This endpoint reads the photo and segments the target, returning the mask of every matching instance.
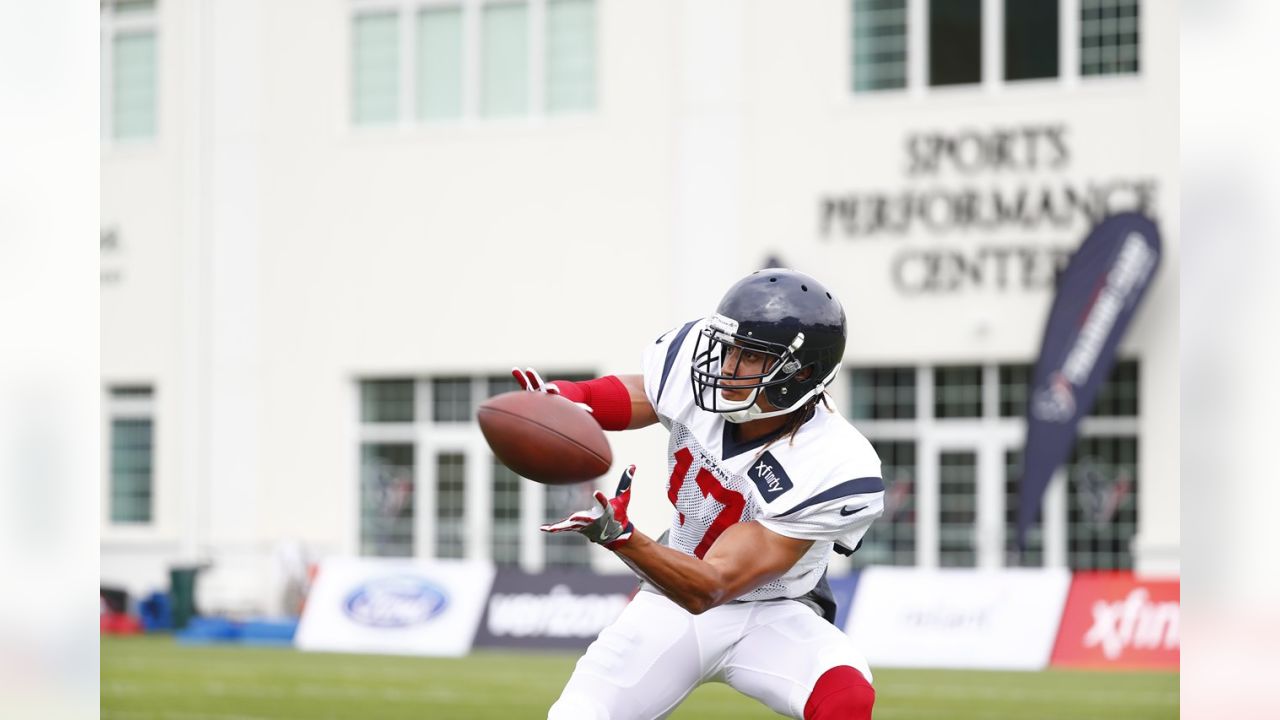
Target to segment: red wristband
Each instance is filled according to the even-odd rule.
[[[592,408],[593,417],[604,430],[625,430],[629,424],[632,416],[630,393],[620,379],[615,376],[608,376],[584,382],[577,382],[560,380],[552,381],[562,396],[571,401],[582,403]]]

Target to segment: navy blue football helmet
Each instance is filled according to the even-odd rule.
[[[754,272],[731,287],[697,338],[692,363],[691,381],[696,404],[704,410],[725,415],[731,422],[743,422],[785,414],[804,406],[808,400],[819,395],[834,381],[842,361],[847,335],[846,316],[840,303],[824,285],[808,275],[790,269],[774,268]],[[734,367],[724,368],[726,357],[741,357],[741,351],[749,351],[766,356],[763,373],[739,376]],[[750,390],[747,399],[733,402],[722,395],[723,390]],[[763,411],[755,404],[761,392],[777,410]]]

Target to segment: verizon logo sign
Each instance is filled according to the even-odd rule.
[[[1152,602],[1148,590],[1144,588],[1135,588],[1123,600],[1112,602],[1098,601],[1093,604],[1093,624],[1083,638],[1085,648],[1100,647],[1105,657],[1111,660],[1118,659],[1127,648],[1175,650],[1179,648],[1179,605],[1178,601]]]
[[[1177,580],[1139,581],[1130,573],[1079,573],[1074,576],[1051,660],[1052,665],[1089,667],[1177,668],[1180,656],[1180,613],[1179,584]]]

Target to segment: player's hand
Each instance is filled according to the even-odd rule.
[[[588,510],[575,513],[560,522],[541,526],[542,532],[555,533],[572,531],[581,533],[591,541],[613,550],[631,538],[634,528],[627,515],[632,480],[635,472],[635,466],[631,465],[624,472],[613,498],[606,497],[604,493],[597,491],[593,495],[598,505]]]
[[[523,370],[517,367],[513,367],[511,373],[523,390],[558,396],[562,394],[555,383],[546,383],[534,368],[527,368]],[[590,406],[581,402],[574,402],[575,405],[589,413],[593,412]]]

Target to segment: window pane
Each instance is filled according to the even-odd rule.
[[[482,13],[482,76],[481,113],[488,116],[522,115],[528,108],[528,16],[526,4],[513,4],[493,4],[484,6]]]
[[[149,386],[114,386],[109,389],[109,393],[112,398],[129,399],[150,399],[153,395],[153,389]]]
[[[1082,75],[1135,74],[1140,70],[1140,17],[1138,0],[1081,0],[1080,11],[1080,71]]]
[[[433,404],[433,420],[437,422],[469,422],[472,418],[471,378],[437,378],[432,381]]]
[[[1026,552],[1019,553],[1016,532],[1018,508],[1018,497],[1022,469],[1021,465],[1023,454],[1020,450],[1005,451],[1005,532],[1006,566],[1043,566],[1043,499],[1041,507],[1042,515],[1040,522],[1028,529]]]
[[[114,137],[118,139],[154,138],[156,129],[156,37],[153,31],[119,33],[113,39],[112,125]]]
[[[981,10],[982,0],[929,0],[929,84],[933,86],[980,83],[982,78],[982,55]]]
[[[152,519],[152,492],[153,424],[151,419],[116,419],[111,422],[111,440],[110,484],[111,496],[110,515],[112,523],[149,523]]]
[[[851,417],[855,419],[890,420],[895,419],[912,419],[916,417],[916,370],[910,367],[887,367],[883,368],[855,368],[851,374],[851,386],[852,390]]]
[[[1059,0],[1004,0],[1005,23],[1004,32],[1005,79],[1014,80],[1057,77],[1059,73],[1058,66],[1059,44]]]
[[[517,381],[510,375],[505,375],[501,376],[492,376],[487,379],[487,397],[493,397],[500,394],[521,390],[521,388]]]
[[[1133,567],[1132,544],[1137,524],[1138,490],[1137,437],[1087,437],[1080,440],[1067,467],[1069,483],[1068,520],[1068,564],[1074,570],[1100,570],[1129,569]]]
[[[1091,416],[1122,417],[1136,417],[1139,412],[1139,369],[1137,360],[1121,360],[1116,363],[1109,376],[1100,389],[1098,396],[1090,413]]]
[[[914,441],[871,441],[881,460],[882,475],[886,485],[884,515],[875,521],[852,557],[854,564],[860,566],[875,564],[886,565],[913,566],[916,562],[916,526],[915,503],[916,446]]]
[[[494,562],[499,565],[515,565],[519,563],[520,551],[521,477],[494,458],[492,464],[493,481],[492,486],[492,549]]]
[[[978,366],[936,367],[934,374],[934,410],[936,418],[976,418],[982,416],[982,368]]]
[[[361,448],[361,491],[360,553],[366,556],[408,557],[414,555],[415,475],[414,448],[411,444],[363,444]]]
[[[545,567],[590,567],[590,542],[577,533],[544,534]],[[591,507],[593,487],[589,482],[575,485],[555,486],[545,486],[545,522],[550,523],[558,522],[571,514]]]
[[[353,109],[353,121],[357,124],[374,124],[395,122],[399,116],[399,21],[396,13],[357,14],[353,21],[352,75]]]
[[[942,567],[973,567],[976,563],[975,539],[976,529],[976,454],[972,452],[941,452],[940,456],[939,493],[939,562]]]
[[[546,98],[548,112],[589,110],[595,106],[595,59],[596,55],[595,34],[595,0],[549,0],[547,7],[546,68]]]
[[[856,92],[905,88],[907,77],[907,37],[908,21],[906,0],[853,0],[852,50],[853,54],[853,88]]]
[[[462,558],[465,554],[465,456],[461,453],[439,453],[436,459],[436,540],[435,555],[439,558]]]
[[[462,114],[462,14],[459,7],[423,10],[418,13],[417,51],[417,118],[422,119],[454,118]]]
[[[361,382],[361,421],[368,423],[414,422],[414,382],[410,380],[377,380]]]
[[[154,0],[114,0],[113,4],[117,15],[126,15],[145,12],[154,10],[155,6]]]
[[[1000,417],[1025,417],[1027,410],[1027,390],[1032,371],[1032,366],[1028,364],[1017,364],[999,366],[999,411]]]

